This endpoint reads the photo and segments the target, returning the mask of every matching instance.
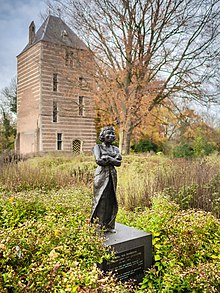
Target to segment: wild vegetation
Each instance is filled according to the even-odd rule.
[[[142,284],[121,283],[112,275],[104,275],[97,266],[104,260],[114,258],[114,254],[104,246],[103,235],[95,225],[89,225],[92,197],[92,190],[95,162],[90,156],[71,157],[50,155],[21,161],[16,159],[12,163],[10,155],[5,157],[8,164],[0,165],[0,292],[165,292],[220,292],[220,253],[220,158],[215,152],[220,152],[219,126],[215,127],[202,116],[191,109],[191,104],[184,101],[215,102],[219,92],[219,64],[218,60],[219,28],[219,0],[174,1],[108,1],[93,0],[71,1],[50,0],[49,10],[62,15],[92,50],[97,64],[96,121],[97,131],[105,124],[115,125],[122,153],[128,154],[131,149],[134,154],[123,158],[123,164],[118,170],[118,190],[119,212],[116,221],[153,233],[153,266],[145,275]],[[16,80],[0,92],[0,154],[13,149],[16,132],[15,123],[17,97]],[[150,150],[158,155],[149,155]]]
[[[153,233],[153,253],[154,263],[152,269],[146,273],[142,283],[135,286],[131,284],[121,283],[113,275],[104,275],[97,267],[104,259],[110,259],[115,256],[104,246],[102,233],[93,225],[89,225],[92,197],[92,188],[95,163],[91,156],[69,157],[52,155],[45,157],[39,157],[15,164],[9,164],[0,170],[0,292],[218,292],[220,288],[219,262],[220,248],[220,237],[219,220],[220,212],[219,167],[220,161],[218,156],[207,157],[200,160],[169,159],[161,155],[153,156],[127,156],[123,158],[123,164],[118,170],[118,197],[120,209],[116,221]]]

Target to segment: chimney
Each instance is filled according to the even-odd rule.
[[[29,27],[29,45],[31,45],[32,44],[35,37],[35,26],[34,21],[32,21]]]

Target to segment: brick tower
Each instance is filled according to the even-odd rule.
[[[35,25],[33,21],[29,27],[29,43],[17,57],[17,100],[18,104],[17,113],[17,126],[16,149],[17,153],[23,154],[43,152],[58,152],[89,153],[94,145],[96,140],[95,121],[95,110],[93,98],[93,59],[91,53],[86,46],[60,18],[50,15],[35,34]]]

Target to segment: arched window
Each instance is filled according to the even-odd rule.
[[[73,141],[72,144],[72,148],[73,154],[77,155],[81,153],[81,141],[77,139]]]

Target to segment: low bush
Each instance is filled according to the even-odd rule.
[[[116,221],[153,233],[153,251],[154,263],[152,269],[147,272],[142,283],[135,289],[131,286],[119,282],[111,275],[104,276],[98,269],[96,264],[112,257],[112,253],[107,250],[103,242],[103,236],[94,225],[90,226],[88,222],[91,210],[92,196],[92,183],[96,165],[92,157],[83,156],[76,158],[54,158],[54,163],[51,157],[37,158],[6,167],[0,171],[0,292],[111,292],[219,292],[219,257],[220,241],[219,220],[209,213],[190,208],[195,207],[206,210],[211,210],[213,214],[219,215],[219,196],[220,192],[219,161],[218,155],[197,161],[180,159],[176,160],[171,160],[163,156],[124,156],[122,166],[118,169],[118,191],[119,205],[124,208],[120,208]]]
[[[178,158],[190,158],[194,157],[195,158],[199,158],[207,156],[213,153],[217,150],[215,143],[207,141],[207,137],[199,134],[193,139],[195,140],[188,142],[182,142],[177,145],[173,147],[172,153],[173,157]]]
[[[192,147],[193,146],[187,143],[183,143],[178,145],[173,148],[173,157],[176,158],[192,158],[194,154],[194,152]]]
[[[184,211],[179,208],[177,204],[173,203],[166,197],[159,196],[154,198],[152,204],[152,208],[141,211],[137,210],[132,214],[122,209],[118,216],[118,221],[148,232],[152,232],[153,236],[153,249],[154,265],[146,274],[138,292],[219,292],[220,288],[220,221],[210,214],[203,211],[190,210]]]
[[[160,149],[158,145],[157,145],[149,139],[143,139],[141,140],[137,143],[131,146],[131,148],[135,153],[148,152],[155,152],[155,153],[159,151]]]
[[[82,292],[108,292],[112,288],[112,292],[128,292],[129,290],[124,287],[111,276],[104,276],[96,266],[105,259],[107,260],[112,257],[112,253],[103,245],[103,238],[95,225],[91,226],[88,222],[88,218],[90,211],[91,199],[91,195],[82,190],[68,191],[61,190],[58,192],[51,192],[42,194],[36,191],[25,193],[19,193],[14,195],[2,194],[0,202],[0,292],[78,292],[82,289]]]

